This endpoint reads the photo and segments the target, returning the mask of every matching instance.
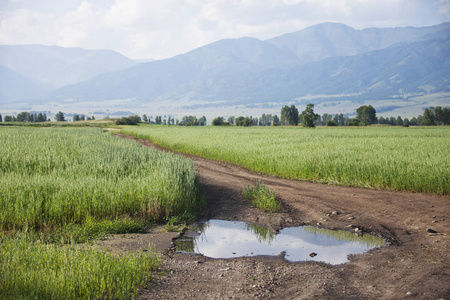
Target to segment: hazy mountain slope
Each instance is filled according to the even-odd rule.
[[[332,23],[324,23],[318,25],[312,26],[302,30],[266,40],[266,42],[286,51],[288,51],[298,56],[303,63],[322,60],[329,57],[342,56],[350,56],[390,47],[402,43],[407,43],[420,41],[433,38],[449,37],[450,23],[446,23],[435,26],[416,28],[412,27],[398,28],[370,28],[362,30],[356,30],[344,24]]]
[[[221,85],[226,83],[228,78],[232,78],[242,73],[255,72],[269,68],[295,65],[298,61],[296,56],[285,52],[254,38],[233,39],[222,40],[181,55],[169,59],[140,64],[122,71],[101,75],[89,81],[75,85],[65,87],[55,92],[54,96],[59,99],[74,98],[91,100],[100,99],[106,99],[137,98],[144,101],[152,101],[160,99],[174,99],[186,97],[194,99],[208,98],[222,91]]]
[[[408,92],[419,92],[424,85],[436,91],[449,91],[450,42],[449,38],[412,43],[352,56],[336,57],[301,65],[294,57],[275,51],[272,46],[267,47],[265,43],[254,39],[224,40],[170,59],[143,64],[118,72],[101,75],[84,83],[63,88],[54,93],[57,99],[74,99],[91,100],[133,98],[145,102],[171,100],[227,101],[231,103],[248,103],[268,101],[288,101],[299,96],[323,94],[359,94],[358,99],[377,99]]]
[[[49,94],[38,85],[35,84],[29,80],[17,73],[4,66],[0,66],[0,103],[4,104],[16,102],[21,102],[33,99],[34,100],[43,98]]]
[[[269,97],[279,97],[285,100],[307,95],[328,94],[359,94],[357,99],[361,100],[370,99],[374,100],[411,92],[420,92],[427,88],[436,91],[450,91],[450,38],[437,40],[419,42],[348,57],[335,57],[293,68],[284,73],[280,72],[276,75],[272,72],[260,74],[259,78],[266,78],[266,82],[259,85],[260,93]]]
[[[4,45],[0,45],[0,65],[3,65],[36,83],[45,86],[48,90],[58,88],[68,84],[76,83],[90,79],[99,74],[116,71],[136,65],[136,62],[116,52],[109,50],[86,50],[78,48],[66,48],[55,46],[31,45],[20,45],[14,46]]]

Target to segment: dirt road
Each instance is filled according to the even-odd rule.
[[[212,259],[201,256],[175,253],[171,250],[163,250],[161,272],[138,296],[142,299],[450,299],[450,245],[449,241],[450,197],[415,193],[384,191],[336,186],[275,178],[256,174],[230,164],[189,156],[194,161],[209,202],[209,207],[200,217],[205,220],[210,218],[247,221],[263,225],[275,230],[285,227],[307,224],[329,229],[339,229],[351,231],[356,227],[366,233],[383,237],[389,245],[364,254],[352,256],[349,263],[334,266],[315,262],[288,263],[277,257],[262,257],[227,259]],[[283,212],[274,214],[265,214],[254,208],[240,194],[243,189],[254,183],[260,179],[273,190],[283,205]],[[166,249],[167,239],[156,238],[157,233],[149,233],[148,239],[156,244],[158,249]],[[148,141],[127,137],[150,147],[155,145]]]

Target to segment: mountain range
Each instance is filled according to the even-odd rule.
[[[111,50],[88,50],[37,45],[21,46],[0,46],[0,98],[2,103],[12,103],[41,100],[82,102],[133,99],[136,104],[162,104],[168,101],[185,105],[203,103],[221,103],[225,105],[251,105],[257,103],[286,103],[310,97],[310,102],[328,101],[337,98],[359,102],[389,99],[404,99],[411,95],[450,92],[450,23],[418,28],[373,28],[357,30],[343,24],[325,23],[263,41],[250,37],[221,40],[168,59],[137,63]]]

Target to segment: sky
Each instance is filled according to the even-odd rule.
[[[183,53],[224,38],[256,37],[262,40],[303,29],[309,26],[325,22],[334,22],[343,23],[357,29],[372,27],[398,27],[411,26],[418,27],[434,25],[450,21],[450,0],[84,0],[0,0],[0,44],[5,45],[31,44],[54,45],[65,47],[79,47],[87,49],[109,49],[114,50],[133,59],[164,59]]]

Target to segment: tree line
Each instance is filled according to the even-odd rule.
[[[314,112],[314,104],[307,104],[306,108],[300,114],[295,105],[282,107],[280,117],[278,115],[264,114],[261,117],[243,116],[236,117],[230,116],[226,119],[220,116],[213,119],[212,125],[217,126],[231,125],[240,126],[297,126],[300,124],[304,127],[327,126],[366,126],[376,124],[384,124],[396,126],[417,126],[450,125],[450,108],[438,106],[425,108],[423,115],[419,115],[410,119],[399,116],[395,117],[377,117],[375,108],[370,105],[363,105],[356,109],[356,117],[352,118],[342,114],[330,114],[326,113],[319,115]],[[181,121],[171,116],[163,119],[162,116],[156,116],[154,121],[145,114],[141,117],[137,115],[124,117],[115,122],[119,125],[135,125],[142,122],[147,123],[163,125],[192,126],[206,126],[207,120],[205,116],[199,117],[187,115],[182,117]],[[50,120],[45,113],[39,112],[22,112],[15,116],[6,115],[4,119],[0,113],[0,122],[46,122]],[[94,116],[91,117],[83,115],[73,114],[73,121],[95,120]],[[54,117],[56,121],[64,122],[66,120],[63,112],[59,111]]]
[[[167,118],[162,119],[162,116],[156,116],[153,122],[145,113],[141,119],[138,115],[132,116],[124,117],[116,121],[116,124],[121,125],[135,125],[139,123],[147,123],[161,125],[166,125],[189,126],[206,126],[207,120],[205,116],[198,118],[194,116],[183,116],[181,121],[170,116],[166,119]]]
[[[0,116],[0,122],[30,122],[34,123],[39,122],[45,122],[49,120],[47,117],[46,113],[41,113],[43,112],[37,113],[22,112],[18,114],[16,115],[18,116],[5,115],[4,120],[3,119],[1,113]]]
[[[0,113],[0,122],[29,122],[33,123],[44,122],[49,122],[52,120],[47,117],[46,113],[38,112],[40,113],[34,112],[20,112],[17,116],[7,115],[3,118]],[[80,121],[91,120],[95,120],[94,116],[91,117],[83,115],[73,114],[73,122]],[[63,122],[66,121],[65,117],[63,112],[59,111],[55,116],[55,121]]]
[[[397,126],[417,126],[450,125],[450,111],[449,107],[429,107],[424,109],[424,114],[410,119],[400,117],[377,117],[375,108],[370,105],[363,105],[356,109],[356,117],[352,118],[342,114],[331,114],[325,113],[321,115],[314,113],[314,104],[307,104],[305,110],[300,113],[294,105],[281,107],[281,117],[263,114],[260,118],[246,117],[241,116],[236,118],[233,116],[228,117],[227,121],[222,117],[218,117],[213,120],[212,125],[261,126],[277,126],[281,125],[288,126],[296,126],[301,125],[304,127],[327,126],[366,126],[376,124],[387,124]]]

